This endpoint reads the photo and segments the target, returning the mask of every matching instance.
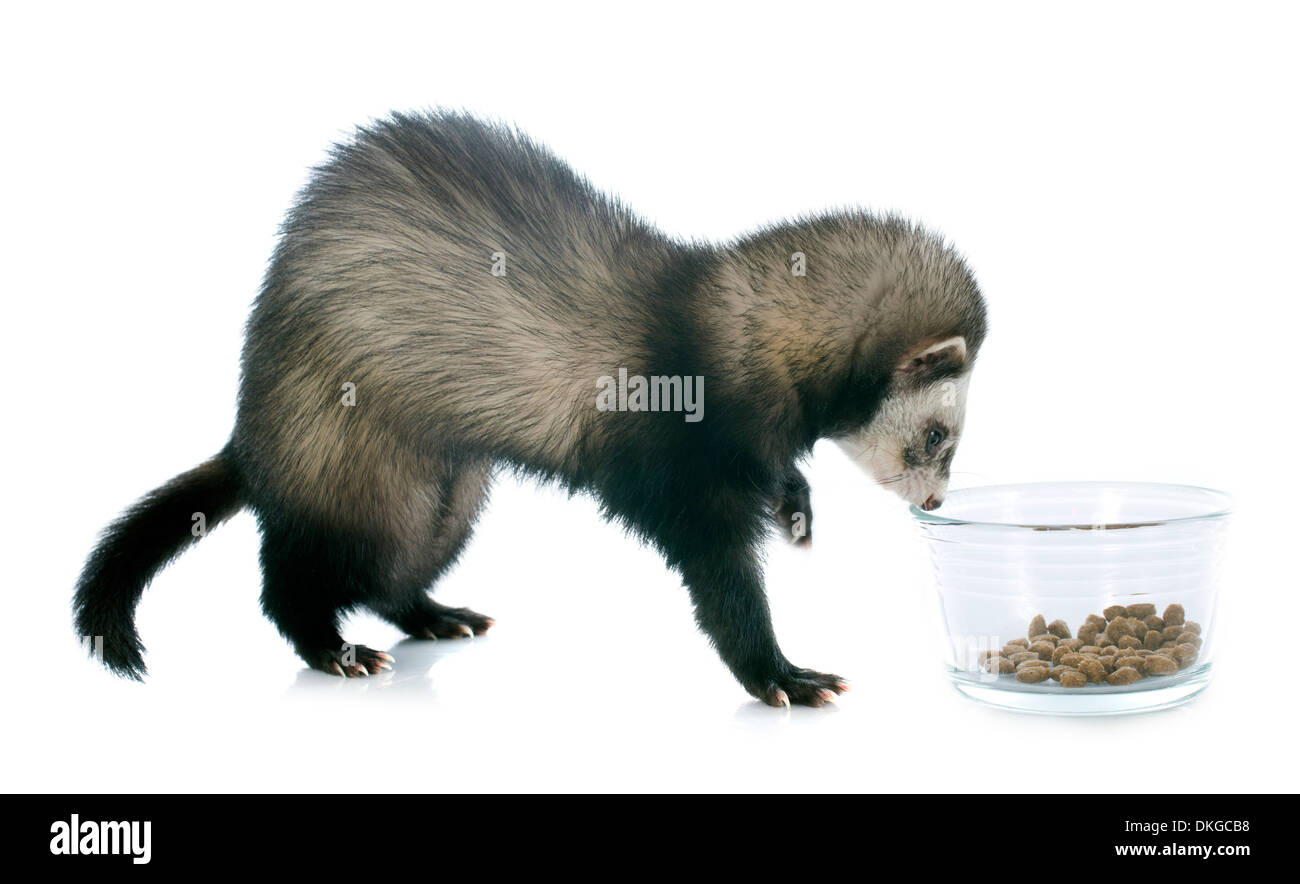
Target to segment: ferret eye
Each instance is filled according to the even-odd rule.
[[[926,442],[925,448],[926,454],[932,454],[937,447],[942,443],[945,437],[945,433],[941,430],[936,428],[929,431]]]

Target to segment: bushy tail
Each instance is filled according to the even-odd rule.
[[[229,445],[221,453],[146,495],[110,524],[86,562],[77,585],[73,605],[76,627],[94,657],[102,653],[102,662],[115,673],[139,680],[145,675],[144,649],[134,625],[134,610],[146,586],[158,571],[203,536],[204,532],[238,512],[245,505],[229,459]]]

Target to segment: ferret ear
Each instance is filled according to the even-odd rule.
[[[966,360],[967,351],[965,337],[956,336],[940,340],[929,339],[906,351],[895,369],[895,376],[901,379],[916,378],[938,373],[944,369],[945,373],[960,370]]]

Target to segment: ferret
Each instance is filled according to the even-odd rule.
[[[804,546],[811,541],[810,488],[797,465],[819,439],[835,440],[880,483],[927,510],[941,504],[962,427],[970,372],[986,332],[986,306],[970,269],[945,240],[899,217],[845,209],[770,225],[726,244],[682,242],[664,235],[515,128],[454,111],[391,115],[360,128],[316,169],[288,214],[247,325],[234,430],[219,454],[146,495],[107,528],[80,575],[73,604],[78,634],[102,638],[95,653],[117,674],[141,680],[146,671],[133,611],[153,575],[215,525],[248,507],[261,528],[262,609],[310,668],[354,678],[390,668],[391,656],[342,638],[340,618],[366,607],[415,638],[482,635],[493,619],[431,600],[429,589],[462,555],[497,469],[505,468],[595,496],[603,514],[658,550],[688,588],[698,624],[744,689],[769,705],[821,705],[849,687],[844,678],[794,666],[777,645],[762,580],[761,546],[771,529]],[[686,411],[687,384],[698,408]]]

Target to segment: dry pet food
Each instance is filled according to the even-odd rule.
[[[1051,680],[1065,688],[1082,689],[1090,685],[1128,686],[1144,678],[1170,676],[1195,664],[1203,644],[1200,624],[1186,620],[1183,606],[1171,603],[1160,616],[1154,603],[1108,606],[1102,615],[1089,614],[1075,637],[1066,621],[1057,618],[1049,624],[1043,614],[1036,615],[1028,624],[1027,637],[1010,639],[1001,649],[983,650],[979,656],[980,667],[997,675],[1011,675],[1022,684],[1038,684]]]

